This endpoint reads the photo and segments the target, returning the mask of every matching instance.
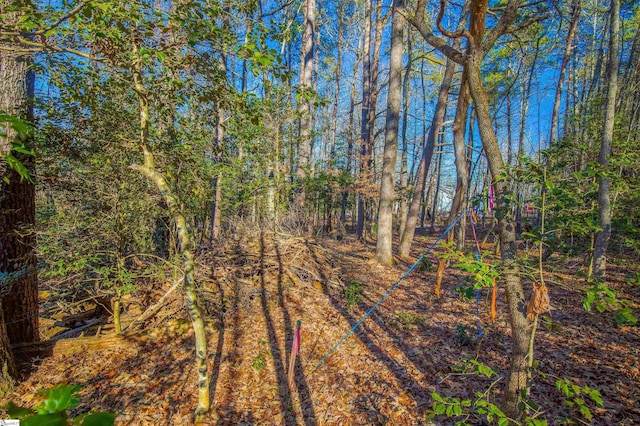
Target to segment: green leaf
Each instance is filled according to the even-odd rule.
[[[37,415],[28,417],[22,420],[20,426],[67,426],[66,415],[63,413],[49,413],[51,414]]]
[[[75,385],[60,385],[50,389],[39,392],[46,397],[46,398],[41,408],[44,413],[57,413],[74,407],[79,402],[75,395],[82,387]]]
[[[547,426],[548,424],[546,420],[544,419],[530,419],[530,422],[531,426]]]
[[[597,389],[594,389],[589,392],[589,394],[590,398],[597,404],[601,406],[603,406],[603,400],[600,393]]]
[[[581,413],[587,420],[591,420],[593,416],[592,416],[591,412],[587,406],[585,405],[580,405],[580,411]]]
[[[12,169],[18,173],[22,179],[25,179],[30,182],[33,183],[31,176],[28,169],[24,165],[24,164],[10,153],[3,156],[3,157],[11,169]]]
[[[23,145],[14,144],[11,149],[14,151],[27,155],[31,156],[35,156],[35,152],[33,150],[29,149],[28,149]]]
[[[434,406],[434,410],[435,414],[439,415],[444,413],[446,409],[446,406],[443,404],[435,404]]]
[[[81,422],[77,424],[84,426],[111,426],[115,424],[116,414],[103,412],[97,412],[95,413],[91,413],[87,415],[82,417]]]
[[[444,402],[444,399],[436,392],[432,392],[432,394],[431,395],[434,400],[440,402]]]
[[[461,405],[456,405],[452,407],[454,408],[453,409],[454,415],[459,416],[463,415],[462,414],[462,409]]]
[[[507,426],[509,423],[509,419],[505,417],[501,417],[498,421],[498,425],[501,426]]]
[[[493,413],[500,417],[506,417],[506,416],[502,410],[497,406],[494,404],[490,403],[489,407],[492,413]]]
[[[446,408],[446,414],[449,418],[450,417],[453,415],[453,407],[452,405],[448,405]]]
[[[27,416],[37,414],[33,410],[15,405],[13,402],[8,402],[4,407],[5,410],[9,417],[13,419],[21,419]]]

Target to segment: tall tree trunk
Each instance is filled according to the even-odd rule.
[[[0,314],[0,396],[11,389],[15,372],[15,365],[9,344],[39,341],[38,314],[38,287],[35,250],[35,187],[32,181],[21,178],[19,174],[8,167],[6,162],[0,159],[0,294],[2,314]],[[33,118],[34,73],[29,70],[32,62],[31,57],[15,53],[9,50],[0,50],[0,110],[27,121]],[[13,2],[5,0],[0,2],[0,13],[4,24],[11,25],[16,24],[19,19],[18,13],[5,11]],[[0,154],[8,154],[12,148],[10,142],[16,135],[12,130],[6,127],[1,129],[7,136],[0,139]],[[25,156],[19,158],[33,176],[35,167],[33,157]],[[2,42],[2,47],[10,49],[17,46]]]
[[[311,146],[312,101],[309,93],[312,89],[313,60],[314,50],[315,16],[315,0],[305,0],[302,43],[301,54],[301,64],[299,85],[303,95],[299,98],[298,111],[300,115],[300,137],[298,155],[298,165],[296,175],[298,182],[300,186],[296,195],[295,202],[301,213],[304,207],[306,195],[305,190],[305,182],[308,171]]]
[[[221,227],[221,213],[222,191],[222,172],[218,172],[213,182],[214,194],[214,199],[211,205],[211,221],[210,244],[213,245],[218,239]],[[224,129],[223,125],[224,115],[224,111],[219,107],[217,112],[216,133],[216,137],[214,151],[214,156],[215,162],[219,164],[221,159],[222,146],[224,137]]]
[[[372,17],[371,4],[371,0],[364,0],[364,6],[365,10],[364,17],[364,27],[362,56],[363,60],[362,67],[362,99],[360,143],[360,164],[361,179],[367,179],[369,158],[368,151],[370,143],[370,134],[368,124],[369,124],[371,96],[371,23]],[[356,236],[359,240],[363,240],[364,236],[365,208],[365,195],[361,190],[358,195],[357,215]]]
[[[331,125],[331,137],[329,153],[329,160],[331,163],[330,169],[334,168],[335,149],[337,130],[337,119],[340,96],[340,87],[342,68],[342,56],[344,32],[344,25],[343,14],[345,1],[340,1],[338,13],[338,29],[337,38],[336,61],[334,96],[332,108]]]
[[[402,141],[402,151],[400,177],[399,181],[400,185],[399,189],[400,195],[400,199],[398,212],[399,224],[399,236],[403,235],[406,224],[409,198],[407,191],[409,178],[408,173],[408,139],[407,135],[408,121],[408,116],[410,104],[411,72],[412,64],[412,33],[408,32],[407,48],[408,54],[408,59],[403,84],[403,91],[402,95],[403,103],[403,113],[401,137]]]
[[[480,71],[480,67],[482,60],[481,51],[469,58],[467,73],[469,80],[469,85],[477,117],[479,129],[487,159],[496,190],[497,211],[501,213],[498,217],[498,231],[500,243],[502,270],[502,276],[505,285],[509,317],[512,333],[512,343],[510,365],[503,402],[503,407],[506,413],[513,418],[519,417],[519,410],[518,405],[521,399],[520,392],[527,387],[527,358],[530,326],[526,318],[526,310],[521,308],[527,305],[522,287],[517,259],[517,251],[515,223],[511,209],[505,202],[510,192],[510,184],[509,179],[497,179],[504,173],[504,166],[496,134],[492,127],[488,96],[483,87]]]
[[[375,260],[384,265],[391,265],[393,261],[392,249],[393,217],[393,205],[395,198],[395,178],[398,144],[398,135],[401,100],[403,41],[403,32],[404,20],[402,16],[404,4],[404,0],[394,0],[393,9],[389,80],[389,85],[387,103],[387,111],[385,129],[385,141],[380,191],[380,197],[378,213],[378,230]]]
[[[602,142],[599,153],[598,162],[605,172],[609,163],[614,132],[616,100],[618,85],[620,18],[620,0],[611,0],[610,17],[610,30],[607,93]],[[593,272],[596,277],[604,278],[606,270],[606,254],[611,232],[610,179],[605,175],[599,178],[598,203],[600,224],[601,230],[597,233],[594,247]]]
[[[522,158],[525,154],[525,143],[526,127],[529,104],[529,100],[531,96],[532,84],[538,56],[539,52],[539,48],[540,38],[538,38],[536,42],[536,48],[533,59],[530,66],[528,75],[526,79],[523,83],[523,92],[521,106],[521,112],[520,125],[519,138],[518,159]]]
[[[359,67],[359,63],[361,59],[361,55],[358,55],[354,65],[352,83],[350,91],[349,128],[348,126],[347,145],[347,157],[346,172],[351,174],[353,167],[352,168],[353,163],[354,133],[354,119],[356,96],[356,88],[357,72]],[[346,218],[346,211],[348,198],[349,194],[347,190],[342,193],[342,202],[340,220],[344,225]]]
[[[581,10],[581,4],[582,0],[572,0],[571,7],[571,14],[565,48],[560,68],[559,79],[558,79],[552,113],[551,126],[549,140],[549,146],[553,145],[554,141],[556,140],[558,128],[558,122],[560,105],[564,82],[566,69],[570,59],[573,46],[573,40],[575,36]]]

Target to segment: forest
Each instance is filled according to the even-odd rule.
[[[629,0],[0,0],[0,424],[43,425],[568,425],[631,425],[640,423],[640,97],[640,3]]]

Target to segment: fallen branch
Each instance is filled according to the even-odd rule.
[[[154,317],[161,309],[167,302],[169,298],[178,287],[183,281],[185,277],[183,277],[178,280],[174,282],[164,295],[153,305],[148,308],[136,319],[127,326],[124,330],[128,330],[129,329],[134,330],[140,326],[144,322]]]
[[[92,326],[98,324],[102,322],[102,318],[96,318],[88,320],[84,325],[66,331],[55,336],[50,339],[52,340],[59,340],[67,338]]]

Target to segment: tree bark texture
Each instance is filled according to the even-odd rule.
[[[132,164],[131,168],[140,172],[155,184],[163,198],[175,223],[178,235],[179,251],[183,261],[184,277],[183,287],[187,310],[190,317],[195,336],[196,363],[198,382],[198,406],[196,412],[196,419],[210,410],[209,378],[207,364],[207,349],[206,332],[202,312],[198,304],[197,294],[195,288],[195,265],[192,240],[185,217],[180,210],[180,203],[169,187],[163,175],[155,170],[153,154],[147,148],[149,141],[149,120],[150,114],[147,90],[143,83],[142,62],[139,46],[134,43],[133,52],[135,60],[132,69],[134,87],[139,103],[139,109],[140,143],[142,147],[144,156],[144,165]]]
[[[362,54],[362,98],[361,121],[360,144],[360,171],[362,178],[366,179],[370,166],[369,152],[370,138],[370,134],[368,125],[370,116],[371,90],[371,22],[372,18],[371,5],[371,0],[365,0],[364,5],[365,10],[364,17],[364,36]],[[365,195],[361,191],[358,195],[356,237],[361,241],[364,236],[365,208]]]
[[[398,144],[398,136],[401,99],[403,45],[403,32],[404,20],[401,13],[404,5],[403,0],[394,0],[393,9],[389,80],[389,85],[387,103],[387,111],[385,129],[385,141],[380,191],[380,197],[378,213],[378,226],[377,243],[375,259],[381,264],[388,265],[393,264],[392,244],[393,222],[393,205],[395,198],[395,178]]]
[[[164,177],[155,170],[152,153],[143,145],[144,155],[144,166],[133,164],[131,168],[139,171],[154,183],[163,197],[177,228],[179,241],[180,252],[183,261],[184,275],[183,287],[185,296],[187,310],[190,316],[195,335],[196,362],[198,381],[198,401],[197,414],[203,414],[209,411],[210,402],[209,397],[209,378],[207,364],[207,349],[206,332],[202,312],[198,304],[198,299],[195,287],[195,263],[193,253],[192,239],[188,229],[186,220],[179,208],[180,203],[169,187]]]
[[[9,344],[38,341],[39,337],[38,320],[38,287],[35,250],[35,188],[34,183],[20,177],[18,173],[9,168],[6,162],[0,159],[0,294],[2,314],[0,318],[0,394],[9,390],[13,382],[11,376],[15,374],[15,365]],[[34,85],[33,74],[29,69],[32,58],[5,50],[0,50],[0,109],[8,114],[29,121],[32,117],[32,102]],[[0,14],[4,23],[9,25],[18,21],[18,14],[3,11],[12,1],[0,1]],[[6,154],[10,153],[12,139],[17,135],[10,129],[3,128],[7,138],[0,138],[0,153]],[[19,158],[33,176],[35,163],[32,156],[24,156]],[[4,42],[3,47],[16,47]]]
[[[461,81],[453,127],[453,142],[456,173],[456,188],[451,208],[447,222],[447,226],[451,225],[462,212],[467,198],[468,182],[469,174],[467,162],[466,143],[466,127],[470,101],[467,80],[463,72]],[[458,233],[462,235],[462,228],[458,225]],[[450,241],[453,237],[453,233],[449,237]],[[461,245],[457,247],[461,250]]]
[[[307,176],[311,146],[312,101],[311,96],[313,67],[314,45],[315,21],[315,0],[305,0],[302,43],[300,77],[299,83],[301,92],[298,101],[298,111],[300,115],[300,139],[298,153],[298,164],[296,175],[300,187],[296,196],[296,203],[301,211],[305,204],[305,180]]]
[[[618,87],[619,47],[620,19],[620,0],[612,0],[610,11],[610,31],[607,92],[602,143],[599,152],[598,161],[603,170],[606,171],[611,153],[614,133],[616,99]],[[594,246],[593,272],[596,277],[604,278],[606,270],[606,254],[611,232],[611,222],[610,179],[606,175],[599,177],[598,203],[600,225],[601,230],[597,233]]]
[[[411,84],[412,52],[412,39],[411,32],[408,32],[408,39],[407,43],[408,59],[404,76],[402,93],[403,109],[402,129],[401,133],[402,143],[401,169],[399,182],[400,186],[400,199],[398,212],[399,224],[399,235],[403,235],[406,224],[409,201],[407,190],[409,178],[408,167],[408,139],[407,134],[408,120],[408,116],[410,105],[411,96],[410,91]],[[413,164],[411,172],[413,173]]]
[[[477,116],[478,126],[484,149],[495,187],[497,204],[496,209],[496,214],[498,221],[498,232],[500,244],[502,269],[502,279],[505,286],[509,317],[512,333],[512,344],[510,360],[510,368],[503,401],[503,408],[508,415],[513,418],[519,417],[518,405],[521,399],[520,391],[525,389],[527,385],[527,358],[530,326],[526,318],[526,302],[516,257],[517,249],[515,223],[511,207],[505,203],[510,189],[510,183],[508,179],[501,179],[505,170],[496,133],[493,128],[488,96],[483,86],[480,68],[482,60],[482,52],[477,52],[469,57],[467,71],[470,90]]]
[[[484,25],[488,8],[487,0],[471,0],[471,10],[470,31],[465,34],[469,42],[469,48],[466,55],[447,45],[444,40],[434,35],[426,25],[424,19],[425,0],[419,0],[415,17],[410,21],[423,36],[427,42],[451,59],[463,64],[475,110],[481,139],[492,177],[496,186],[498,229],[501,250],[502,278],[505,285],[509,317],[512,333],[512,348],[510,358],[510,368],[503,400],[503,408],[507,415],[513,418],[521,417],[518,405],[521,399],[520,392],[527,387],[527,355],[530,328],[526,316],[526,304],[516,257],[516,240],[515,223],[512,210],[506,203],[511,186],[509,177],[504,175],[505,169],[491,114],[488,96],[484,88],[481,73],[481,65],[484,58],[500,36],[507,32],[517,17],[519,0],[509,0],[505,6],[502,15],[486,37],[474,37]]]

